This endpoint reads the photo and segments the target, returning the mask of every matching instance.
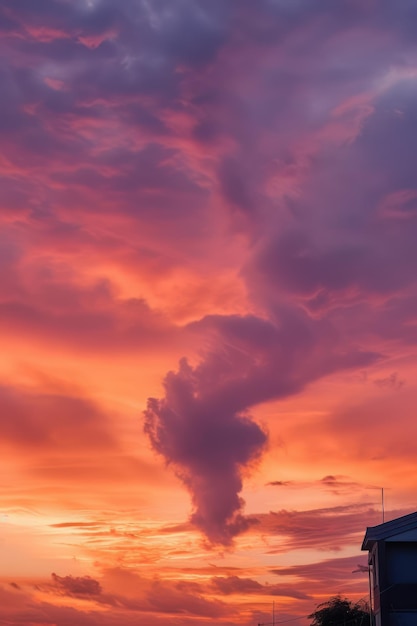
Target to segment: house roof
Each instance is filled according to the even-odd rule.
[[[412,513],[381,524],[373,527],[367,527],[364,539],[362,545],[362,550],[371,550],[375,542],[388,539],[399,534],[417,529],[417,512]]]

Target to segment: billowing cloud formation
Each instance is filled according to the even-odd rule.
[[[184,359],[177,373],[169,373],[164,382],[166,395],[163,400],[149,399],[145,418],[145,429],[154,448],[173,464],[178,474],[191,492],[195,509],[192,520],[214,542],[229,543],[232,537],[247,528],[249,522],[239,514],[243,504],[238,495],[242,488],[242,473],[246,466],[260,455],[266,443],[266,435],[246,412],[250,407],[265,401],[290,395],[300,390],[308,383],[330,372],[372,363],[379,355],[352,350],[345,353],[334,335],[333,346],[329,345],[328,329],[294,312],[286,312],[281,315],[279,326],[255,317],[208,318],[195,326],[209,331],[223,349],[210,352],[200,365],[193,369]]]
[[[206,533],[210,540],[229,544],[231,537],[246,527],[247,523],[239,513],[243,503],[238,495],[242,487],[241,474],[246,465],[258,457],[266,441],[266,436],[259,426],[230,402],[215,397],[216,389],[211,390],[208,379],[200,379],[198,370],[193,369],[184,359],[178,373],[169,373],[165,380],[166,397],[162,400],[150,399],[145,416],[145,428],[155,449],[174,465],[179,476],[191,491],[195,508],[192,521]]]

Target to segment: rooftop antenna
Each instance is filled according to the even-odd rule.
[[[381,494],[382,510],[382,523],[386,522],[385,521],[385,517],[384,502],[384,489],[382,486],[381,490]]]
[[[273,602],[272,605],[272,626],[275,626],[275,602]]]

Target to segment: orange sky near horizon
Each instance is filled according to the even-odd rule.
[[[355,601],[368,598],[368,574],[356,570],[367,561],[360,548],[366,527],[382,522],[381,487],[385,497],[385,520],[412,512],[416,508],[417,298],[416,76],[415,34],[409,29],[417,10],[404,0],[381,2],[256,0],[76,0],[5,0],[0,6],[1,82],[4,90],[0,107],[0,334],[3,348],[0,357],[0,626],[137,626],[254,625],[274,622],[306,626],[317,604],[339,593]]]

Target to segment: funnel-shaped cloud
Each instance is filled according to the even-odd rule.
[[[155,450],[164,456],[190,491],[195,509],[191,521],[204,532],[210,541],[227,545],[233,537],[247,528],[250,522],[242,516],[243,501],[239,496],[242,486],[242,477],[246,468],[259,457],[266,445],[267,435],[252,419],[247,409],[270,399],[288,396],[300,390],[309,382],[337,370],[365,365],[375,360],[378,355],[345,349],[328,326],[314,322],[299,313],[286,311],[281,313],[279,324],[251,316],[210,316],[191,327],[210,339],[212,348],[198,366],[194,368],[183,358],[177,372],[169,372],[164,380],[165,395],[163,399],[149,398],[145,419],[145,429]]]
[[[242,488],[242,470],[252,461],[258,457],[266,442],[266,433],[246,414],[235,410],[202,389],[198,368],[194,370],[184,358],[177,373],[171,372],[167,375],[164,383],[166,395],[163,400],[149,399],[145,427],[154,448],[164,456],[169,463],[173,463],[179,476],[191,492],[195,510],[191,521],[203,530],[211,541],[228,544],[234,535],[247,527],[247,522],[240,514],[243,502],[239,495]]]

